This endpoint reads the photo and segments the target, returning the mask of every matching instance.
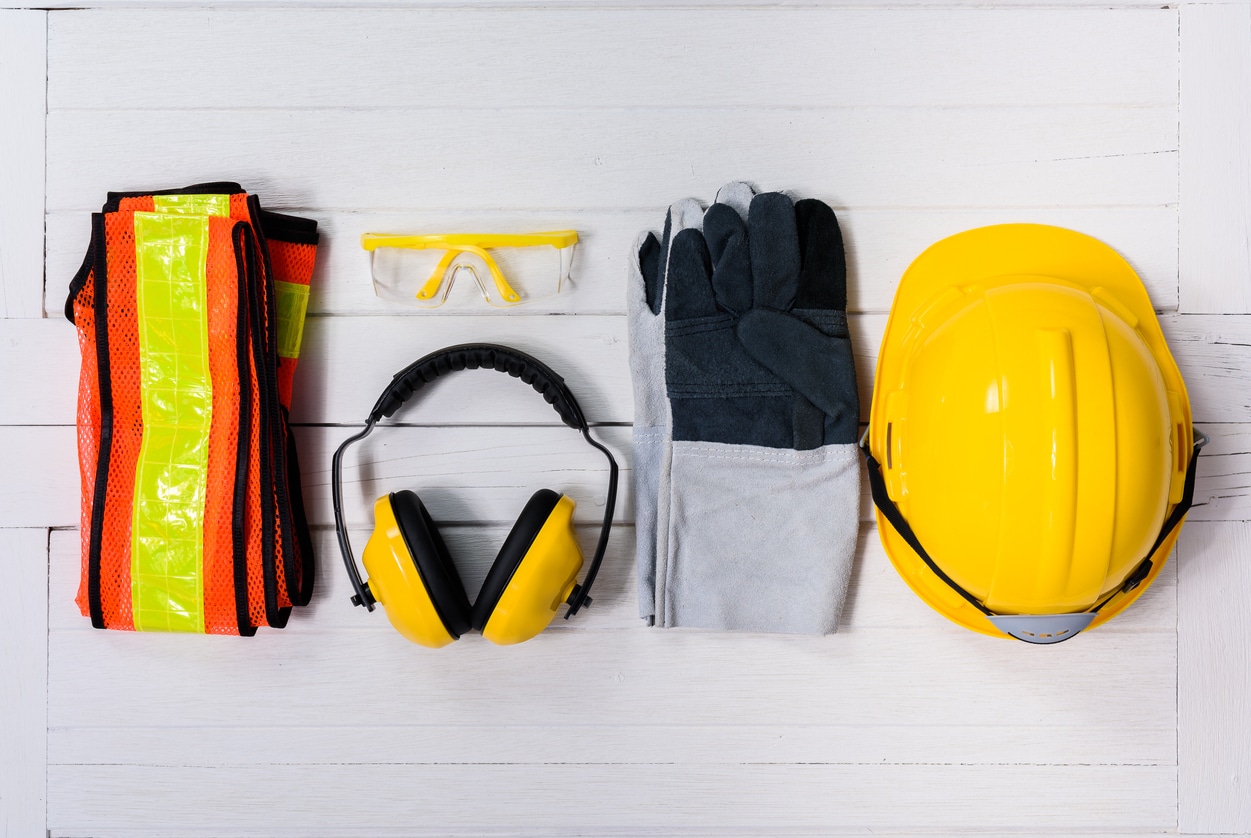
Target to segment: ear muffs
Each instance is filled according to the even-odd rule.
[[[485,580],[473,607],[473,627],[494,643],[508,645],[531,639],[546,628],[573,590],[583,559],[572,524],[572,515],[576,504],[568,497],[543,488],[533,495],[505,540]]]
[[[432,605],[450,634],[456,639],[471,629],[471,608],[462,582],[440,533],[425,506],[416,494],[408,490],[390,494],[390,500],[401,533],[429,595]]]
[[[555,508],[561,496],[550,489],[540,489],[529,500],[504,542],[484,581],[472,609],[472,623],[475,630],[482,631],[518,567],[528,552],[535,538]]]
[[[409,640],[428,647],[446,646],[474,626],[495,644],[517,643],[534,637],[548,625],[562,604],[568,605],[567,618],[592,603],[589,594],[605,552],[612,524],[618,483],[618,467],[609,449],[592,437],[584,414],[562,379],[543,363],[520,351],[493,344],[464,344],[431,353],[396,373],[371,410],[363,429],[343,441],[333,454],[331,487],[337,541],[353,589],[352,604],[370,611],[382,604],[392,625]],[[603,521],[591,565],[581,586],[576,581],[584,560],[572,525],[573,499],[544,489],[532,497],[510,532],[484,582],[475,606],[471,607],[448,550],[426,508],[413,492],[404,491],[379,498],[374,505],[375,528],[362,554],[368,582],[362,578],[353,556],[344,509],[342,466],[345,450],[369,435],[380,420],[391,415],[426,385],[449,373],[469,369],[495,369],[530,384],[585,441],[607,458],[609,471]]]
[[[374,504],[375,527],[363,552],[363,562],[370,579],[371,599],[382,605],[393,627],[412,642],[432,648],[437,648],[451,643],[470,627],[468,602],[445,545],[424,507],[411,491],[380,497]]]

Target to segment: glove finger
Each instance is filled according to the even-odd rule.
[[[742,219],[746,220],[749,213],[750,204],[755,195],[754,189],[746,182],[739,181],[728,183],[718,191],[715,199],[716,203],[728,205],[734,209]]]
[[[794,204],[801,263],[799,287],[795,303],[795,308],[845,310],[847,300],[845,251],[841,232],[834,211],[823,202],[815,199],[804,199]]]
[[[854,363],[850,340],[847,336],[831,336],[793,316],[782,312],[757,308],[748,312],[739,319],[736,330],[740,343],[753,358],[809,400],[828,416],[835,419],[851,416],[857,421],[859,412]]]
[[[788,311],[793,304],[798,290],[800,259],[795,213],[791,200],[783,193],[763,193],[752,199],[748,219],[748,233],[750,256],[754,284],[753,305]]]
[[[639,245],[637,251],[638,268],[643,282],[644,298],[648,307],[653,314],[659,314],[663,297],[663,284],[660,261],[661,253],[660,243],[653,232],[648,232]]]
[[[675,235],[670,251],[668,273],[664,298],[666,319],[670,321],[707,316],[718,313],[711,283],[711,259],[703,236],[698,230],[686,229]]]
[[[732,206],[722,203],[714,203],[704,216],[704,235],[711,258],[712,268],[712,284],[716,301],[723,308],[735,313],[741,313],[749,309],[752,303],[752,276],[746,223]]]
[[[678,233],[685,229],[702,229],[704,209],[696,198],[685,198],[671,205],[667,212],[661,244],[661,275],[662,283],[667,275],[668,267],[668,261],[671,250],[672,244]]]

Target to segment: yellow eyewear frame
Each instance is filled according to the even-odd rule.
[[[468,234],[403,235],[366,233],[361,236],[361,247],[373,255],[380,248],[446,251],[430,276],[418,291],[415,298],[421,303],[434,300],[442,285],[444,301],[450,291],[455,273],[461,269],[468,270],[473,276],[485,300],[490,303],[490,293],[471,264],[453,265],[462,254],[471,254],[481,258],[486,265],[502,303],[513,305],[523,302],[520,296],[506,280],[496,261],[489,253],[490,248],[512,248],[550,246],[558,250],[560,259],[557,293],[569,275],[574,247],[578,241],[578,234],[572,230],[514,234]]]

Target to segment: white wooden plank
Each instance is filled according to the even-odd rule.
[[[1251,598],[1251,527],[1246,522],[1192,525],[1183,532],[1179,546],[1178,659],[1179,690],[1178,703],[1179,827],[1181,832],[1251,833],[1251,616],[1246,605]]]
[[[1246,379],[1251,373],[1251,318],[1215,316],[1172,315],[1161,318],[1161,325],[1185,381],[1195,423],[1244,422],[1251,416],[1251,383]]]
[[[75,327],[61,318],[0,320],[0,392],[5,394],[0,400],[0,425],[72,424],[75,420],[78,378],[80,366]]]
[[[331,212],[300,208],[278,208],[317,219],[322,235],[309,312],[324,314],[411,314],[430,319],[431,313],[383,302],[372,293],[368,257],[357,245],[363,232],[527,231],[574,227],[581,236],[573,264],[573,292],[497,313],[508,316],[527,316],[538,313],[623,314],[625,266],[638,231],[659,226],[664,210],[576,211],[561,213],[440,212],[414,211],[401,213]],[[888,312],[896,285],[909,263],[929,245],[949,235],[975,227],[1004,222],[1044,223],[1076,229],[1109,243],[1132,263],[1144,282],[1158,311],[1177,308],[1177,220],[1175,207],[1093,209],[1076,207],[991,210],[871,210],[836,208],[848,250],[850,312]],[[70,280],[81,264],[90,230],[87,213],[51,213],[48,218],[48,317],[61,317]]]
[[[1251,158],[1246,151],[1251,143],[1251,105],[1244,94],[1251,82],[1251,6],[1244,3],[1227,5],[1187,4],[1181,10],[1181,117],[1180,198],[1181,208],[1180,247],[1181,301],[1182,311],[1251,313]]]
[[[50,765],[126,765],[205,766],[258,765],[523,763],[534,765],[566,762],[574,752],[582,763],[665,764],[702,765],[736,763],[906,764],[1119,765],[1168,765],[1176,763],[1175,727],[1148,730],[1083,726],[1039,726],[1020,723],[999,727],[898,724],[876,725],[694,725],[613,723],[560,726],[481,726],[469,734],[463,726],[424,725],[409,716],[380,727],[318,725],[305,727],[54,728],[48,732]]]
[[[905,10],[929,8],[977,8],[1012,10],[1035,8],[1093,8],[1108,9],[1160,8],[1159,0],[776,0],[768,5],[775,8],[815,7],[844,8],[878,7]],[[534,0],[424,0],[370,0],[367,6],[388,9],[423,9],[448,7],[493,9],[512,7],[534,7]],[[59,10],[104,9],[110,10],[152,8],[150,0],[45,0],[40,8]],[[212,4],[214,9],[247,9],[290,8],[293,0],[221,0]],[[752,7],[761,5],[759,0],[688,0],[681,5],[688,7]],[[611,6],[649,11],[669,6],[657,0],[614,0]],[[347,0],[301,0],[300,8],[350,9],[358,7]],[[543,8],[601,7],[601,0],[545,0]],[[176,8],[202,8],[203,0],[165,0],[160,6]],[[18,0],[1,0],[0,8],[28,8]],[[1232,3],[1244,0],[1204,0],[1204,2]],[[1195,0],[1181,0],[1184,4]]]
[[[846,605],[838,630],[842,633],[888,628],[935,632],[952,630],[952,626],[911,592],[900,578],[887,558],[872,524],[867,523],[862,527]],[[594,587],[593,622],[578,619],[556,621],[550,630],[629,629],[640,627],[635,590],[635,532],[631,526],[615,526],[605,561]],[[351,592],[332,529],[314,531],[315,554],[318,560],[316,589],[313,602],[297,614],[299,623],[320,630],[354,629],[389,633],[391,629],[380,613],[370,616],[348,605]],[[54,531],[51,550],[49,625],[54,629],[93,631],[73,601],[80,579],[80,540],[77,530]],[[508,530],[503,526],[445,526],[441,529],[468,592],[476,593]],[[1176,624],[1175,573],[1170,561],[1152,588],[1121,616],[1100,628],[1099,632],[1173,633]],[[585,555],[589,555],[599,531],[598,526],[581,526],[578,531]],[[358,552],[369,536],[369,529],[351,530],[352,542]]]
[[[0,529],[0,569],[5,581],[0,587],[0,704],[0,810],[0,836],[11,837],[45,835],[46,811],[47,700],[48,530],[39,529]]]
[[[47,13],[42,11],[0,11],[0,89],[3,93],[3,117],[0,121],[0,210],[0,317],[41,317],[43,309],[44,193],[45,123],[47,76]]]
[[[1169,829],[1175,824],[1173,768],[1138,766],[1105,767],[732,765],[728,766],[592,766],[569,764],[536,770],[530,766],[292,766],[278,772],[267,766],[231,768],[58,766],[51,769],[51,819],[58,830],[104,836],[154,834],[268,836],[366,834],[383,836],[445,834],[452,830],[476,833],[543,834],[578,832],[639,835],[652,830],[680,830],[685,834],[867,832],[913,829],[967,831],[972,828],[1054,830],[1069,828]],[[115,801],[137,787],[145,791],[120,813]],[[315,812],[294,803],[312,796],[320,802]]]
[[[1211,437],[1211,442],[1201,455],[1195,493],[1195,505],[1187,520],[1202,521],[1240,521],[1251,520],[1251,426],[1243,424],[1207,424],[1202,429]]]
[[[296,423],[358,424],[396,371],[430,351],[466,341],[493,341],[531,352],[564,376],[592,422],[631,423],[633,414],[625,317],[615,316],[550,317],[430,316],[419,319],[396,315],[371,317],[313,317],[308,321],[300,366],[297,373],[293,417]],[[1196,422],[1242,422],[1251,410],[1251,320],[1207,315],[1166,315],[1160,319],[1187,383]],[[15,424],[68,424],[74,422],[78,358],[73,328],[65,322],[0,323],[0,345],[11,350],[0,354],[0,383],[19,396],[0,404],[0,420]],[[394,418],[404,424],[559,424],[558,415],[522,385],[506,376],[477,371],[439,381]],[[885,315],[851,315],[850,320],[863,418],[867,420],[876,356],[886,321]]]
[[[78,474],[75,431],[73,427],[0,427],[0,471],[5,477],[0,483],[0,527],[78,526]]]
[[[983,10],[915,11],[909,14],[870,9],[723,9],[659,8],[644,16],[631,9],[496,9],[474,13],[461,9],[316,11],[309,10],[69,13],[54,16],[49,40],[54,73],[49,88],[50,109],[180,109],[192,102],[207,108],[322,108],[567,107],[572,100],[600,107],[836,107],[902,105],[1175,105],[1177,98],[1177,10],[1025,10],[1009,15]],[[212,66],[219,72],[199,74],[168,73],[168,67]],[[143,85],[117,84],[128,76],[145,79]],[[466,49],[491,61],[467,60]]]
[[[1015,207],[1093,205],[1159,206],[1177,201],[1177,123],[1175,107],[1059,107],[867,108],[812,110],[710,109],[482,109],[243,111],[133,111],[123,119],[108,111],[57,111],[48,118],[48,206],[54,210],[96,209],[107,189],[144,189],[232,176],[276,205],[348,209],[583,209],[663,207],[683,194],[711,195],[725,182],[748,174],[775,188],[795,188],[836,205],[867,207]]]
[[[461,638],[452,649],[436,651],[415,646],[394,632],[323,630],[295,619],[287,631],[266,630],[255,639],[118,632],[52,631],[49,638],[49,724],[53,727],[243,726],[351,724],[384,726],[400,718],[433,725],[482,725],[656,724],[862,724],[933,723],[952,727],[1034,725],[1165,728],[1176,723],[1175,635],[1095,631],[1047,651],[949,626],[933,631],[885,628],[817,637],[643,629],[593,630],[599,618],[591,611],[584,619],[589,630],[549,632],[515,647],[496,647],[476,634]],[[1073,701],[1082,695],[1101,695],[1103,701]],[[80,700],[88,685],[92,701]]]

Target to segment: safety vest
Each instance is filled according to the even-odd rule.
[[[64,313],[77,327],[81,356],[77,423],[81,489],[82,567],[77,603],[96,628],[252,635],[260,625],[283,628],[294,605],[308,604],[313,586],[313,552],[302,501],[296,450],[288,416],[318,238],[316,221],[263,211],[257,198],[234,183],[210,183],[157,193],[110,193],[102,211],[92,215],[91,244],[72,284]]]

